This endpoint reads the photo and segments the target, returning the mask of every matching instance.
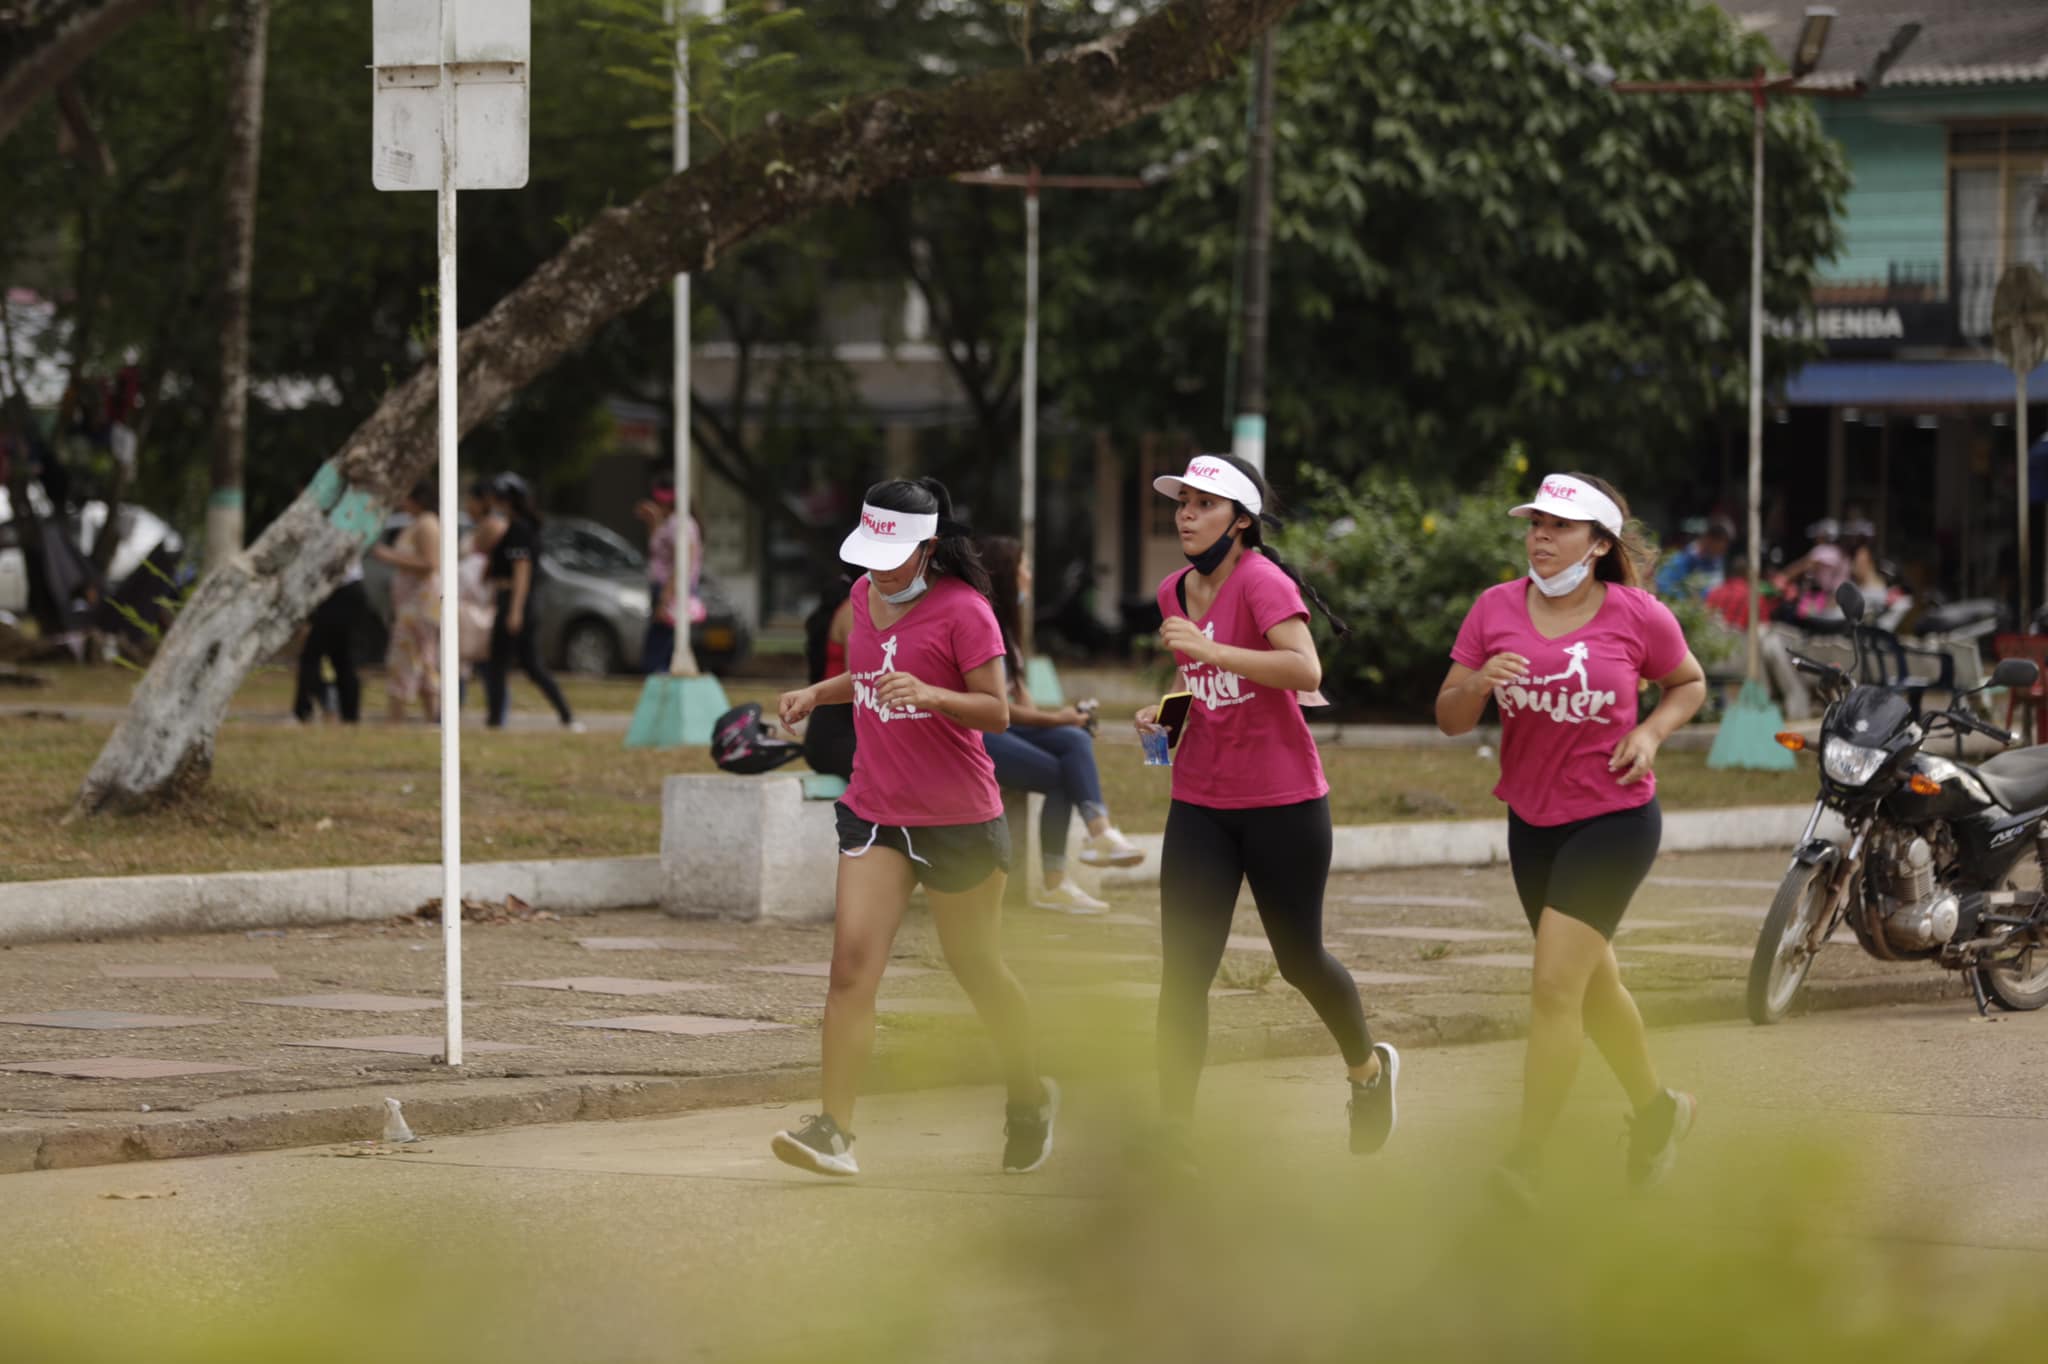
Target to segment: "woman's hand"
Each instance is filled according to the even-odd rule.
[[[1624,786],[1636,784],[1650,775],[1660,744],[1659,740],[1644,727],[1639,726],[1628,734],[1617,746],[1608,765],[1610,772],[1621,772],[1618,784]]]
[[[876,684],[875,692],[878,702],[887,708],[911,710],[937,710],[935,691],[913,675],[903,672],[893,672],[884,675]]]
[[[777,706],[783,728],[793,734],[796,726],[807,718],[816,707],[816,687],[806,687],[781,694],[778,698]]]
[[[1069,706],[1055,713],[1056,723],[1060,726],[1085,728],[1088,722],[1088,716],[1077,708]]]
[[[1490,657],[1475,676],[1482,681],[1489,692],[1497,687],[1524,681],[1528,674],[1529,661],[1525,656],[1512,652],[1503,652]]]
[[[1134,716],[1134,728],[1141,735],[1160,731],[1161,727],[1157,723],[1157,705],[1142,707]]]
[[[1177,616],[1166,619],[1162,624],[1158,637],[1162,646],[1198,663],[1213,663],[1215,643],[1186,617]]]

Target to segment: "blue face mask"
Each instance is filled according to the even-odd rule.
[[[911,582],[898,592],[881,594],[882,600],[891,605],[903,605],[914,601],[923,595],[929,588],[925,570],[929,563],[929,553],[927,553]]]

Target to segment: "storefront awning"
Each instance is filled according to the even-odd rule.
[[[1784,402],[1789,406],[1845,406],[1883,408],[1980,407],[2009,408],[2015,400],[2015,379],[2012,371],[1994,360],[1970,361],[1899,361],[1873,360],[1826,360],[1809,363],[1787,381]],[[2048,402],[2048,363],[2029,374],[2029,402]]]

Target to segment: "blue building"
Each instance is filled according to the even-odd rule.
[[[1833,0],[1837,12],[1815,83],[1848,87],[1903,21],[1919,21],[1923,29],[1877,88],[1856,99],[1815,99],[1817,114],[1847,155],[1852,175],[1840,254],[1825,266],[1808,315],[1773,324],[1818,336],[1826,353],[1787,379],[1766,438],[1767,515],[1777,522],[1775,542],[1798,544],[1800,527],[1823,514],[1865,513],[1879,526],[1884,553],[1953,592],[2006,595],[2016,562],[2015,377],[1990,351],[1992,296],[2002,270],[2024,260],[2048,273],[2048,0]],[[1720,0],[1725,11],[1788,57],[1802,21],[1805,0]],[[2048,427],[2048,365],[2030,375],[2031,435]],[[2036,507],[2034,564],[2040,565],[2043,512]]]

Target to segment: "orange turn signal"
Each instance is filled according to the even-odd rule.
[[[1804,751],[1807,746],[1807,740],[1804,735],[1793,731],[1784,731],[1776,734],[1775,739],[1781,746],[1792,752],[1796,753]]]
[[[1941,783],[1923,774],[1913,773],[1909,780],[1909,787],[1914,794],[1922,796],[1933,796],[1939,794],[1942,788]]]

